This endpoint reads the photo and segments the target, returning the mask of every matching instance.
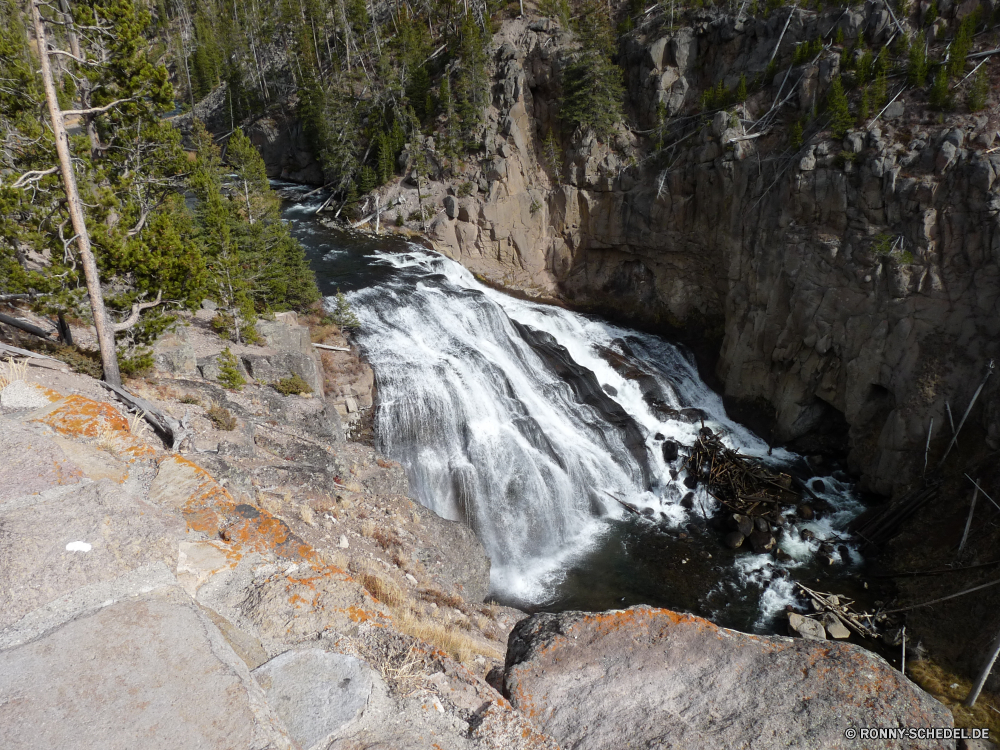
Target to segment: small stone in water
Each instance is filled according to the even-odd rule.
[[[684,480],[684,485],[690,489],[695,489],[698,485],[698,481],[697,477],[689,475]]]
[[[682,507],[689,510],[693,508],[694,504],[694,492],[689,492],[684,495],[681,501]]]
[[[672,440],[666,440],[662,445],[662,453],[664,461],[668,463],[676,460],[679,454],[679,444]]]
[[[739,531],[735,531],[725,536],[724,541],[725,545],[731,549],[736,549],[742,546],[745,538]]]

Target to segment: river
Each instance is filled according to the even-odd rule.
[[[842,537],[844,526],[864,508],[844,473],[837,471],[816,477],[805,458],[775,449],[727,416],[720,396],[699,379],[692,355],[667,340],[558,307],[526,301],[485,286],[455,261],[393,236],[376,237],[326,228],[314,217],[315,203],[286,200],[283,214],[308,253],[324,294],[346,293],[363,326],[354,337],[376,374],[378,393],[375,430],[379,450],[404,465],[417,499],[444,517],[470,525],[492,559],[491,597],[526,610],[607,609],[642,603],[694,612],[724,625],[762,633],[784,628],[780,615],[794,599],[794,580],[806,580],[844,591],[857,576],[862,560],[854,545]],[[701,484],[691,491],[685,484],[685,452],[704,423],[729,446],[803,479],[830,507],[820,519],[799,522],[789,510],[789,523],[779,541],[786,559],[720,545],[721,532],[709,522],[718,505]],[[820,566],[818,552],[829,541],[827,562]],[[285,198],[294,197],[295,187],[281,184]],[[641,510],[641,518],[625,509],[620,500]]]

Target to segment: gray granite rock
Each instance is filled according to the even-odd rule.
[[[104,750],[187,750],[197,747],[239,750],[293,747],[280,722],[265,702],[261,689],[212,623],[184,593],[175,589],[155,592],[107,606],[56,628],[39,638],[0,653],[0,722],[5,750],[45,748],[100,748]]]
[[[367,664],[351,656],[315,649],[286,651],[257,668],[251,673],[264,690],[268,701],[284,722],[293,740],[304,750],[315,747],[326,748],[328,738],[343,726],[354,720],[367,705],[374,682],[380,678]]]
[[[626,747],[767,750],[792,747],[854,750],[861,745],[843,735],[847,727],[894,726],[954,726],[950,711],[873,653],[850,644],[750,635],[722,628],[700,618],[642,606],[602,613],[537,614],[518,623],[510,636],[503,687],[511,702],[563,746],[582,750],[607,750]],[[913,741],[864,741],[865,748],[915,748]],[[954,740],[920,741],[919,748],[954,748]]]

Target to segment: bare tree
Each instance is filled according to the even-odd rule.
[[[32,0],[29,4],[40,58],[42,78],[70,216],[82,263],[100,349],[105,381],[116,386],[121,386],[121,378],[117,359],[114,330],[105,306],[97,267],[92,248],[74,172],[69,144],[63,118],[69,113],[62,111],[58,102],[51,67],[45,26],[37,4]],[[110,108],[103,107],[91,109],[74,110],[71,112],[85,117]]]

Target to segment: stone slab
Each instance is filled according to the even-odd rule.
[[[0,653],[0,722],[5,750],[24,750],[40,748],[100,748],[104,750],[188,750],[195,748],[246,750],[292,747],[249,673],[202,612],[180,591],[174,597],[155,594],[109,606],[58,628],[37,640]]]
[[[291,736],[303,750],[327,746],[325,740],[343,726],[354,720],[366,706],[377,676],[367,664],[351,656],[317,649],[286,651],[254,670],[252,674],[265,691],[268,701],[284,722]]]

